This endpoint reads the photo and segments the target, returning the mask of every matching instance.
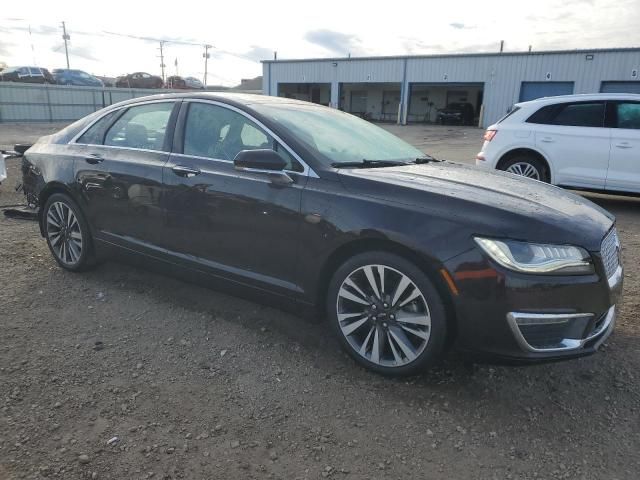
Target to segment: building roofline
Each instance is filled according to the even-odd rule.
[[[461,57],[459,58],[474,57],[490,57],[513,56],[547,55],[556,54],[590,54],[607,53],[636,52],[640,53],[640,47],[622,47],[618,48],[606,48],[586,49],[564,50],[525,51],[521,52],[493,52],[471,53],[455,53],[412,55],[372,56],[352,57],[306,58],[285,59],[271,60],[260,60],[265,64],[313,62],[331,62],[344,61],[367,60],[388,60],[409,59],[440,58]]]

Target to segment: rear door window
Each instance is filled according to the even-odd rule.
[[[175,102],[161,102],[135,106],[128,109],[111,127],[106,134],[104,145],[131,148],[164,151],[164,143],[167,126]]]
[[[604,117],[604,102],[595,102],[591,103],[582,103],[566,104],[555,114],[550,123],[554,125],[588,127],[603,127]]]
[[[579,102],[577,103],[569,103],[550,105],[543,107],[537,111],[527,119],[527,123],[533,123],[564,126],[593,127],[604,127],[605,102]]]

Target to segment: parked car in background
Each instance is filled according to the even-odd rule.
[[[464,102],[455,102],[450,104],[446,107],[437,111],[436,120],[439,123],[443,125],[447,124],[474,125],[474,109],[472,104]]]
[[[640,94],[589,94],[552,97],[516,104],[511,112],[485,131],[483,149],[477,156],[476,165],[487,168],[502,170],[561,186],[587,190],[640,193]]]
[[[30,145],[25,145],[19,144],[14,146],[14,150],[6,151],[8,150],[0,150],[0,185],[7,177],[6,164],[6,160],[15,158],[19,158],[23,155]]]
[[[6,151],[0,151],[0,184],[5,180],[6,180],[7,176],[5,158],[9,158],[10,154],[5,152]]]
[[[122,76],[121,76],[116,79],[115,86],[123,88],[163,88],[164,84],[162,78],[143,72],[136,72]]]
[[[204,89],[205,87],[203,83],[198,79],[194,77],[187,77],[184,79],[188,88],[195,89]]]
[[[52,73],[57,83],[61,85],[89,86],[100,87],[104,86],[103,82],[99,79],[81,70],[71,69],[54,69]]]
[[[341,111],[310,103],[269,96],[192,92],[149,96],[112,105],[36,142],[24,155],[22,173],[25,193],[37,200],[41,233],[60,267],[76,272],[89,268],[98,257],[115,253],[147,259],[202,283],[284,302],[299,310],[309,309],[327,317],[343,348],[359,363],[382,374],[399,375],[414,373],[434,363],[451,343],[473,353],[523,362],[561,360],[594,353],[613,331],[624,278],[614,216],[587,200],[553,186],[512,175],[436,160],[375,125]]]
[[[35,83],[42,84],[47,83],[52,84],[56,83],[55,79],[47,69],[39,67],[23,66],[18,66],[16,67],[8,67],[0,72],[0,81],[7,81],[27,83]]]
[[[95,77],[102,81],[104,86],[107,87],[115,87],[116,78],[115,77],[97,76]]]
[[[186,89],[190,88],[187,85],[186,80],[179,76],[171,76],[169,77],[168,77],[165,83],[166,88],[173,89]]]

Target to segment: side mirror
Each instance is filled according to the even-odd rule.
[[[274,151],[270,149],[257,149],[253,150],[244,150],[239,152],[234,159],[234,165],[237,170],[257,170],[273,172],[278,171],[282,171],[286,166],[286,161]]]
[[[234,166],[236,170],[257,173],[267,174],[273,184],[283,186],[293,183],[293,179],[284,171],[287,162],[274,151],[269,149],[256,149],[254,150],[244,150],[239,152],[234,159]]]

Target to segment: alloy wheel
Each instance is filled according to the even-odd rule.
[[[431,317],[427,301],[419,288],[409,277],[397,270],[384,265],[366,265],[358,268],[348,275],[341,285],[337,295],[336,306],[339,328],[353,350],[370,362],[385,367],[397,367],[410,364],[426,349],[431,333]]]
[[[541,179],[539,170],[531,164],[527,162],[517,162],[507,168],[506,171],[514,174],[523,176],[537,180]]]
[[[76,216],[72,209],[66,203],[57,201],[51,204],[47,212],[46,218],[47,226],[47,235],[52,249],[59,260],[65,264],[72,266],[78,263],[82,255],[83,243],[82,233],[80,225]]]

